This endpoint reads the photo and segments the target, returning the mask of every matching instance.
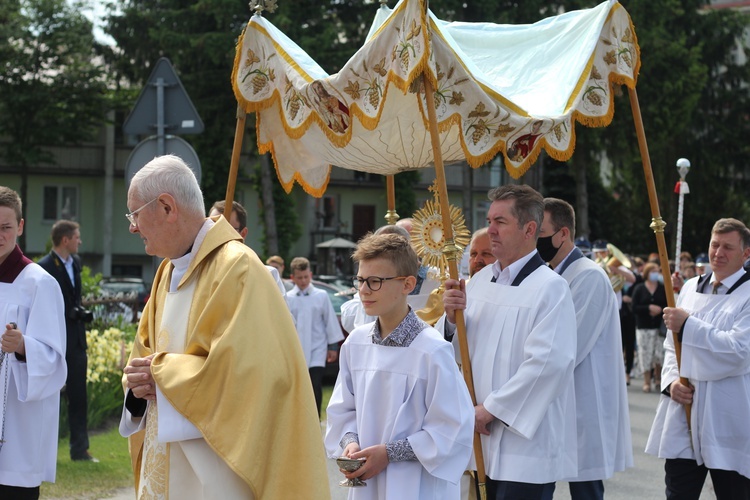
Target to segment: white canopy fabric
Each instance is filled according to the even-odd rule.
[[[447,23],[425,10],[425,0],[402,0],[392,9],[379,7],[366,42],[336,75],[328,75],[308,54],[261,16],[253,15],[239,41],[232,78],[236,98],[246,112],[256,112],[259,151],[272,153],[279,179],[288,192],[296,179],[310,195],[321,196],[327,185],[331,165],[385,175],[432,166],[433,156],[421,75],[432,80],[443,161],[449,163],[466,160],[472,167],[479,167],[501,152],[511,176],[519,178],[536,159],[543,147],[554,159],[565,160],[572,155],[575,143],[575,121],[591,126],[608,126],[613,116],[612,84],[622,84],[634,88],[640,65],[639,49],[630,16],[616,0],[607,1],[594,8],[570,12],[529,25],[500,25],[488,23]]]

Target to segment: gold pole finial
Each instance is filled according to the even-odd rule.
[[[660,217],[656,217],[652,218],[652,224],[651,222],[650,227],[654,232],[655,233],[663,233],[667,223],[659,216]]]
[[[395,225],[396,223],[400,218],[401,217],[397,214],[396,210],[387,210],[386,214],[384,217],[389,225]]]
[[[250,0],[249,5],[250,9],[254,11],[256,15],[261,15],[264,10],[272,13],[276,10],[277,6],[277,0]]]

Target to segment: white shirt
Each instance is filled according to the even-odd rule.
[[[332,305],[327,293],[311,284],[302,291],[295,285],[286,295],[288,305],[294,319],[308,367],[325,367],[328,345],[337,343],[344,338]]]
[[[65,259],[55,252],[57,256],[63,264],[65,268],[71,283],[75,286],[74,270],[73,265],[73,258],[71,254]]]
[[[721,295],[725,294],[746,272],[743,267],[741,268],[734,273],[721,281],[719,285],[716,290],[716,294]],[[712,290],[715,282],[717,281],[715,273],[712,273],[707,289]]]
[[[496,283],[503,285],[511,285],[519,273],[532,257],[538,252],[535,248],[528,254],[513,262],[504,269],[501,268],[500,262],[496,260],[491,267],[493,275],[495,278]]]

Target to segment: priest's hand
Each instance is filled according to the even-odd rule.
[[[482,404],[475,406],[475,431],[481,434],[486,435],[490,435],[489,425],[496,419],[489,411],[488,412]]]
[[[143,358],[135,358],[123,369],[127,379],[127,386],[136,397],[148,400],[156,400],[155,386],[150,367],[153,354]]]
[[[691,384],[686,385],[682,384],[679,378],[670,385],[670,395],[672,400],[682,405],[688,404],[692,404],[694,388]]]
[[[676,308],[666,307],[664,310],[663,318],[668,330],[678,333],[689,316],[688,312],[681,308]]]
[[[444,307],[448,321],[453,324],[455,324],[455,310],[466,310],[466,302],[465,281],[463,280],[448,279],[445,283],[445,290],[443,296]]]
[[[17,329],[17,325],[14,323],[8,323],[6,326],[6,331],[2,336],[0,342],[0,346],[3,352],[10,353],[16,353],[21,356],[25,356],[25,347],[24,338],[21,332]]]
[[[363,480],[370,479],[384,470],[389,463],[385,444],[378,444],[380,445],[371,446],[350,455],[350,458],[356,459],[365,458],[366,460],[362,466],[358,470],[345,474],[346,477],[351,479],[357,477]]]

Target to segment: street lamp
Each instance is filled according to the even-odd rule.
[[[690,161],[684,157],[677,160],[676,165],[680,178],[676,185],[675,190],[679,195],[678,209],[677,230],[675,257],[675,271],[680,273],[680,259],[683,221],[684,199],[684,195],[689,193],[689,189],[688,185],[685,181],[685,178],[690,169],[691,165]]]

